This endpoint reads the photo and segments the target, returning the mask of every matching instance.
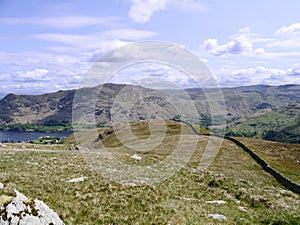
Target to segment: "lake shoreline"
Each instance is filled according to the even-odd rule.
[[[0,131],[0,142],[4,143],[17,142],[27,142],[31,141],[38,140],[42,137],[47,136],[57,137],[61,138],[65,138],[72,134],[74,132],[71,130],[69,131],[47,132],[33,131]]]

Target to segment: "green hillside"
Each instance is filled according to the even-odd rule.
[[[264,172],[249,155],[232,143],[225,140],[213,163],[204,172],[197,169],[209,138],[196,136],[198,140],[197,148],[187,164],[174,175],[155,186],[137,183],[119,183],[107,178],[90,167],[92,163],[80,152],[67,149],[72,145],[72,137],[65,146],[51,146],[46,149],[36,148],[36,145],[26,144],[24,148],[19,144],[0,146],[1,181],[5,188],[0,190],[0,195],[12,195],[15,188],[27,196],[40,199],[45,202],[56,211],[66,224],[228,224],[296,224],[300,221],[299,212],[300,200],[299,196],[285,189],[274,179]],[[137,152],[129,149],[118,142],[113,133],[108,132],[102,140],[107,149],[119,160],[128,165],[137,166],[152,165],[163,160],[174,151],[181,133],[181,127],[184,134],[192,137],[194,133],[182,124],[169,121],[167,125],[167,134],[159,147],[152,151],[146,152]],[[147,122],[131,124],[132,131],[142,140],[149,136],[149,128]],[[99,140],[92,139],[86,140],[94,134],[104,134],[106,129],[92,130],[79,134],[79,140],[84,146],[89,142],[101,144]],[[221,221],[211,218],[209,214],[222,214],[228,219]],[[71,183],[67,180],[79,177],[86,177],[83,182]],[[211,204],[206,201],[223,200],[224,204]],[[142,157],[140,161],[130,157],[135,153]],[[263,140],[259,145],[264,146]]]
[[[294,105],[281,108],[264,114],[258,117],[248,119],[240,123],[237,123],[229,127],[228,135],[235,136],[253,137],[262,138],[266,140],[270,140],[274,141],[292,143],[300,143],[300,108]]]

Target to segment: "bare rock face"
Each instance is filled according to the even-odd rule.
[[[16,194],[16,198],[12,198],[8,201],[0,205],[0,225],[27,225],[31,224],[38,225],[64,225],[63,221],[59,217],[58,215],[43,202],[39,200],[35,199],[29,199],[21,193],[15,190]]]

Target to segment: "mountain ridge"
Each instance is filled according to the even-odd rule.
[[[185,117],[191,122],[198,123],[203,126],[211,129],[215,132],[226,131],[228,135],[239,136],[264,138],[268,140],[274,140],[285,141],[286,136],[293,136],[287,142],[300,143],[298,136],[300,135],[299,123],[300,111],[300,85],[291,84],[278,86],[260,85],[225,88],[221,88],[226,104],[226,115],[222,114],[218,114],[218,108],[222,108],[220,99],[211,99],[216,109],[217,115],[210,114],[205,93],[214,93],[218,89],[204,88],[192,88],[181,90],[172,89],[166,90],[152,89],[139,86],[120,84],[108,84],[78,89],[68,90],[61,90],[56,92],[37,95],[17,95],[10,93],[0,100],[0,126],[5,127],[15,124],[26,124],[31,123],[45,125],[59,123],[74,123],[92,125],[95,117],[96,126],[111,126],[113,116],[117,122],[126,115],[130,122],[142,120],[147,120],[159,117],[163,119],[170,119],[178,115],[174,102],[181,104],[187,109]],[[141,98],[128,112],[117,103],[115,110],[112,113],[112,106],[119,95],[129,96],[134,93]],[[189,114],[189,104],[194,104],[199,114],[199,118],[193,118],[194,115]],[[77,96],[80,100],[77,106],[73,106],[73,100],[76,94],[82,96]],[[72,114],[75,107],[79,114],[78,118]],[[86,110],[91,108],[92,103],[96,106],[88,112]],[[121,113],[116,117],[116,111]],[[143,96],[149,96],[144,99]],[[189,99],[184,95],[188,95]]]

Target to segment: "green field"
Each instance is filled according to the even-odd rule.
[[[225,140],[213,163],[204,171],[197,169],[209,137],[197,137],[198,141],[196,150],[186,165],[175,174],[157,185],[118,183],[91,169],[90,163],[80,151],[70,150],[74,148],[74,140],[70,137],[64,145],[53,145],[46,148],[42,145],[24,144],[9,144],[5,146],[0,146],[0,181],[6,186],[0,190],[0,195],[13,195],[13,190],[17,189],[28,197],[41,199],[58,213],[61,219],[67,224],[299,224],[300,199],[298,195],[287,190],[257,165],[255,161],[234,144]],[[181,127],[184,135],[191,136],[195,134],[188,127],[174,122],[167,122],[167,134],[162,142],[154,151],[144,152],[134,152],[121,144],[114,133],[107,134],[102,140],[92,138],[94,132],[104,135],[105,129],[91,130],[79,135],[78,140],[84,146],[91,143],[99,148],[102,142],[115,158],[126,164],[136,166],[152,165],[163,160],[171,154],[181,134]],[[149,136],[149,128],[147,122],[131,124],[132,131],[142,140]],[[221,214],[227,217],[227,220],[221,221],[208,217],[208,214]],[[75,183],[69,183],[67,180],[78,177],[87,177],[83,182]],[[209,204],[205,201],[224,200],[225,204]],[[134,153],[139,155],[143,158],[138,161],[129,157]],[[260,141],[259,145],[269,147],[269,142]],[[238,207],[245,207],[247,212],[243,211]],[[295,175],[300,167],[289,169],[295,169]],[[287,152],[294,150],[288,147]],[[300,177],[294,176],[296,180]]]

